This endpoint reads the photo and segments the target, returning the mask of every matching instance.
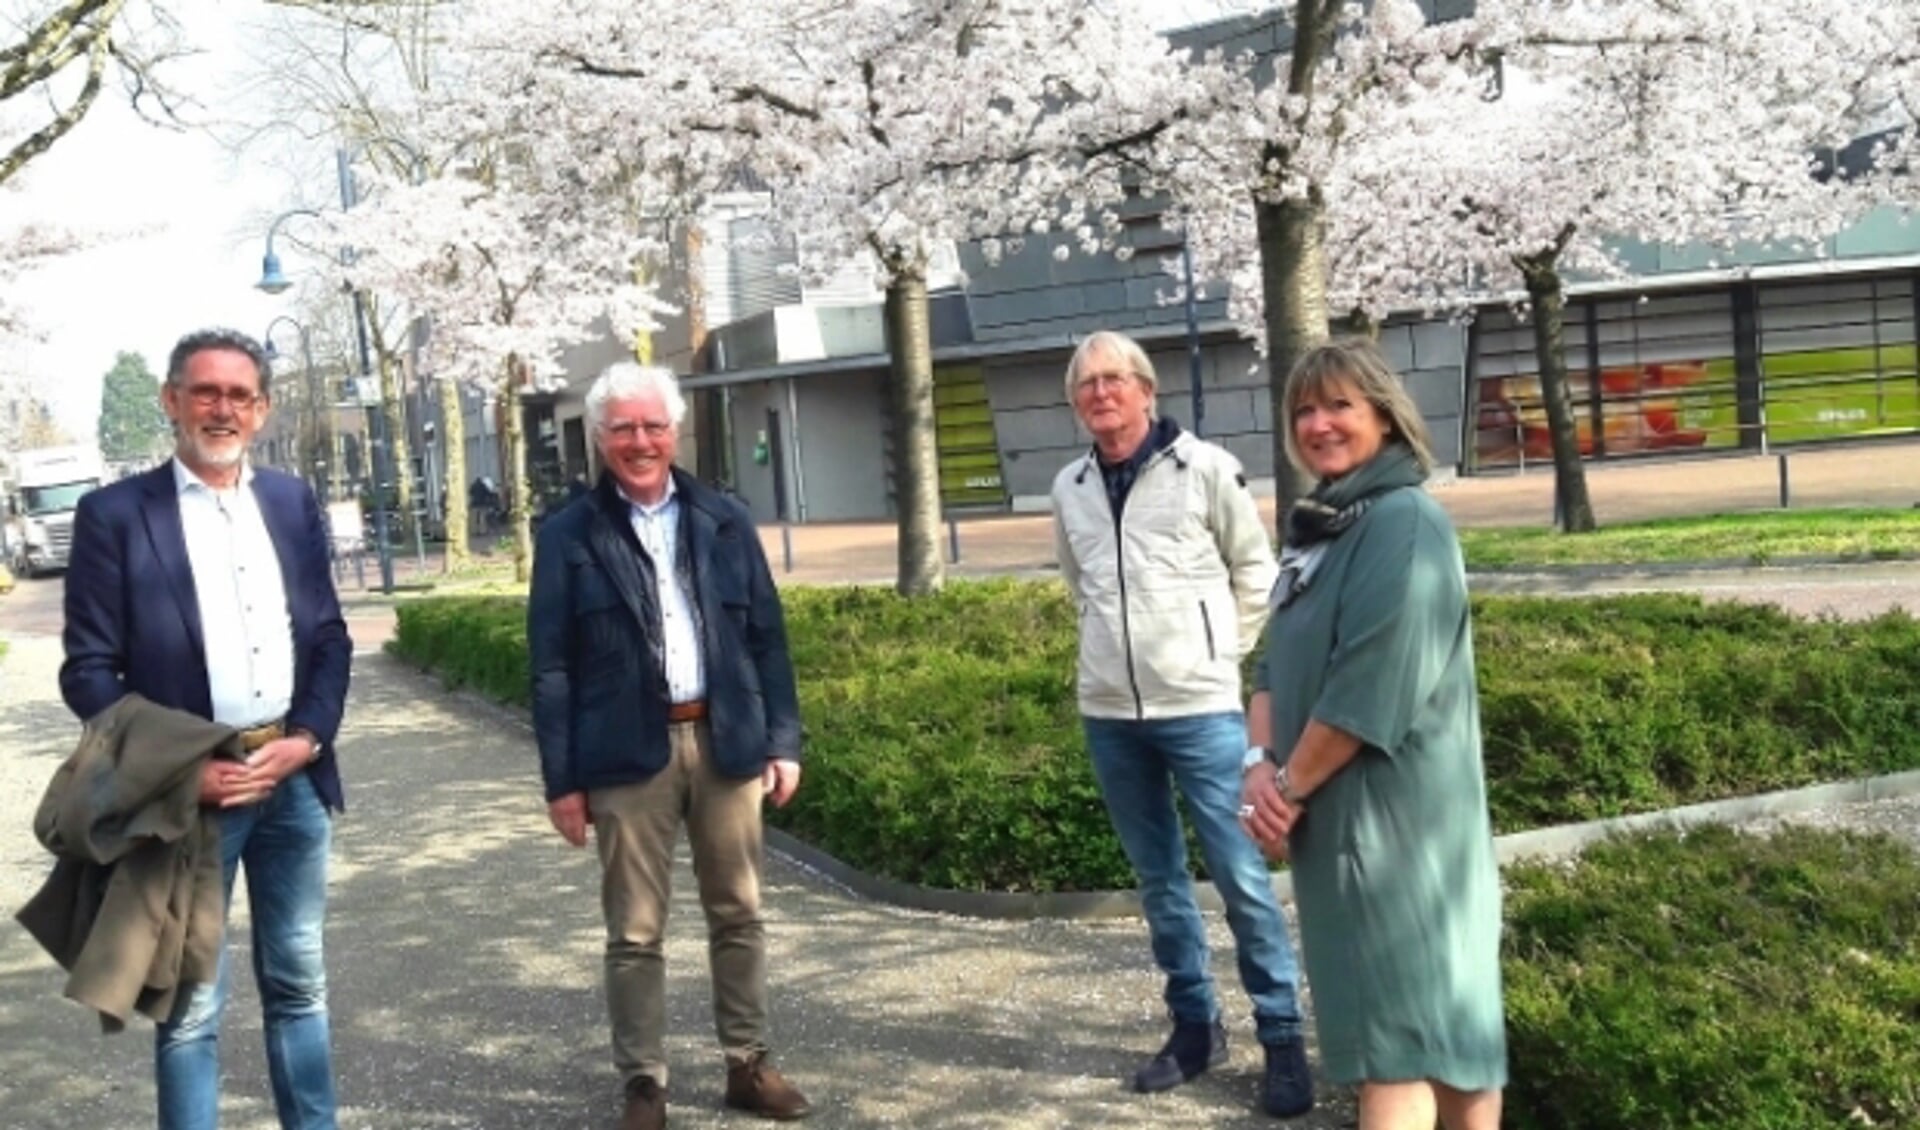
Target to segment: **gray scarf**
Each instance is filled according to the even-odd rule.
[[[1334,541],[1359,521],[1378,498],[1396,490],[1419,485],[1427,478],[1409,447],[1390,440],[1374,458],[1341,477],[1321,481],[1308,496],[1298,501],[1287,513],[1283,547],[1279,562],[1279,574],[1270,597],[1270,611],[1286,607],[1308,587]]]

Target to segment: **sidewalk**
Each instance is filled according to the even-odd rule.
[[[1731,456],[1589,466],[1589,492],[1601,525],[1668,517],[1773,509],[1779,507],[1779,456]],[[1791,503],[1794,508],[1920,506],[1920,439],[1806,449],[1787,454]],[[762,544],[779,583],[891,583],[897,575],[896,525],[889,521],[762,525]],[[1050,514],[992,514],[956,518],[940,535],[949,557],[956,540],[960,559],[948,569],[963,576],[1051,571],[1056,565]],[[1463,478],[1436,484],[1431,490],[1459,527],[1550,525],[1553,505],[1552,466],[1535,463],[1525,473]],[[439,552],[428,548],[423,571],[412,542],[393,550],[396,583],[404,586],[440,576]],[[369,553],[364,562],[364,589],[350,567],[340,581],[343,598],[378,592],[378,564]],[[1275,529],[1274,501],[1269,492],[1258,500],[1264,522]]]
[[[1589,492],[1601,525],[1657,518],[1778,508],[1779,465],[1777,456],[1731,456],[1657,462],[1594,465],[1588,468]],[[1787,455],[1792,507],[1920,506],[1920,439],[1899,442],[1799,450]],[[785,537],[777,524],[761,528],[762,540],[778,580],[806,582],[892,582],[896,573],[895,525],[888,523],[834,523],[790,526]],[[1553,511],[1552,466],[1533,463],[1525,474],[1463,478],[1433,486],[1432,491],[1459,527],[1550,525]],[[960,563],[950,569],[975,575],[1052,569],[1055,557],[1050,514],[975,517],[957,521]],[[1268,529],[1275,529],[1274,501],[1270,494],[1259,500]],[[790,540],[792,569],[786,568]]]
[[[350,809],[337,825],[328,942],[343,1127],[359,1130],[570,1130],[611,1126],[618,1114],[601,1007],[597,867],[590,853],[566,849],[545,822],[528,728],[517,715],[443,692],[434,680],[362,649],[340,749]],[[777,859],[766,874],[774,1037],[781,1066],[812,1096],[817,1128],[971,1130],[1153,1126],[1174,1130],[1341,1127],[1351,1115],[1342,1101],[1285,1125],[1255,1114],[1260,1058],[1222,920],[1209,918],[1234,1054],[1228,1067],[1165,1096],[1132,1096],[1120,1080],[1165,1034],[1159,987],[1140,922],[983,922],[903,911],[857,900]],[[10,923],[0,933],[0,1121],[9,1130],[151,1126],[150,1038],[144,1021],[119,1038],[101,1038],[91,1014],[58,998],[59,971]],[[75,730],[52,692],[57,640],[15,636],[0,697],[0,899],[11,912],[37,884],[46,864],[30,833],[31,814],[46,776],[67,752]],[[712,1040],[701,916],[685,861],[678,872],[669,949],[673,1126],[680,1130],[753,1125],[720,1109],[724,1078]],[[250,977],[239,977],[229,1018],[223,1127],[268,1130],[274,1125]]]

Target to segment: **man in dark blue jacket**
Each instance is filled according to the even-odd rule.
[[[219,810],[226,892],[243,863],[248,873],[255,963],[275,1105],[282,1127],[321,1130],[336,1124],[322,940],[331,816],[344,803],[332,743],[340,723],[349,679],[351,644],[334,589],[323,522],[313,492],[296,477],[248,465],[247,447],[268,413],[270,368],[258,343],[234,331],[208,330],[186,336],[173,349],[160,399],[176,430],[175,456],[161,467],[86,495],[77,509],[65,595],[63,697],[83,721],[130,693],[240,729],[247,760],[211,759],[201,773],[200,803]],[[217,979],[183,993],[155,1039],[160,1130],[210,1130],[216,1125],[219,1090],[218,1036],[227,987],[227,947],[222,943]]]
[[[765,953],[760,901],[763,799],[784,806],[800,785],[800,728],[795,684],[779,599],[756,532],[743,506],[672,467],[685,403],[670,372],[623,363],[606,370],[586,396],[586,413],[606,470],[597,487],[541,524],[527,616],[534,719],[551,822],[569,844],[584,847],[590,823],[603,868],[602,902],[607,931],[605,976],[614,1058],[626,1087],[621,1130],[659,1130],[666,1112],[664,928],[676,838],[685,823],[707,920],[715,1021],[728,1068],[726,1105],[778,1120],[805,1117],[810,1104],[769,1062],[766,1035]]]

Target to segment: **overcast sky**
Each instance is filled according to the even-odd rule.
[[[101,377],[122,349],[142,353],[158,373],[173,342],[187,331],[211,325],[232,326],[259,337],[275,315],[291,311],[291,296],[273,297],[255,291],[267,225],[298,198],[324,197],[330,185],[298,191],[281,164],[237,161],[204,132],[160,130],[138,119],[110,87],[82,124],[29,166],[21,178],[25,191],[0,196],[5,221],[48,221],[82,232],[123,233],[20,278],[8,299],[26,309],[47,340],[0,359],[0,364],[25,367],[65,428],[81,439],[93,435]],[[250,69],[241,40],[262,9],[255,0],[168,0],[200,55],[170,72],[176,84],[204,101],[206,114],[223,118],[240,112],[226,92],[235,76]],[[1238,0],[1153,0],[1158,24],[1175,27],[1215,15]]]

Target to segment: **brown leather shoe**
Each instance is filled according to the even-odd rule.
[[[781,1075],[762,1052],[748,1060],[729,1063],[725,1103],[729,1107],[753,1113],[761,1117],[776,1120],[795,1120],[804,1118],[812,1111],[808,1100]]]
[[[628,1082],[620,1130],[664,1130],[666,1123],[666,1093],[651,1076],[636,1076]]]

